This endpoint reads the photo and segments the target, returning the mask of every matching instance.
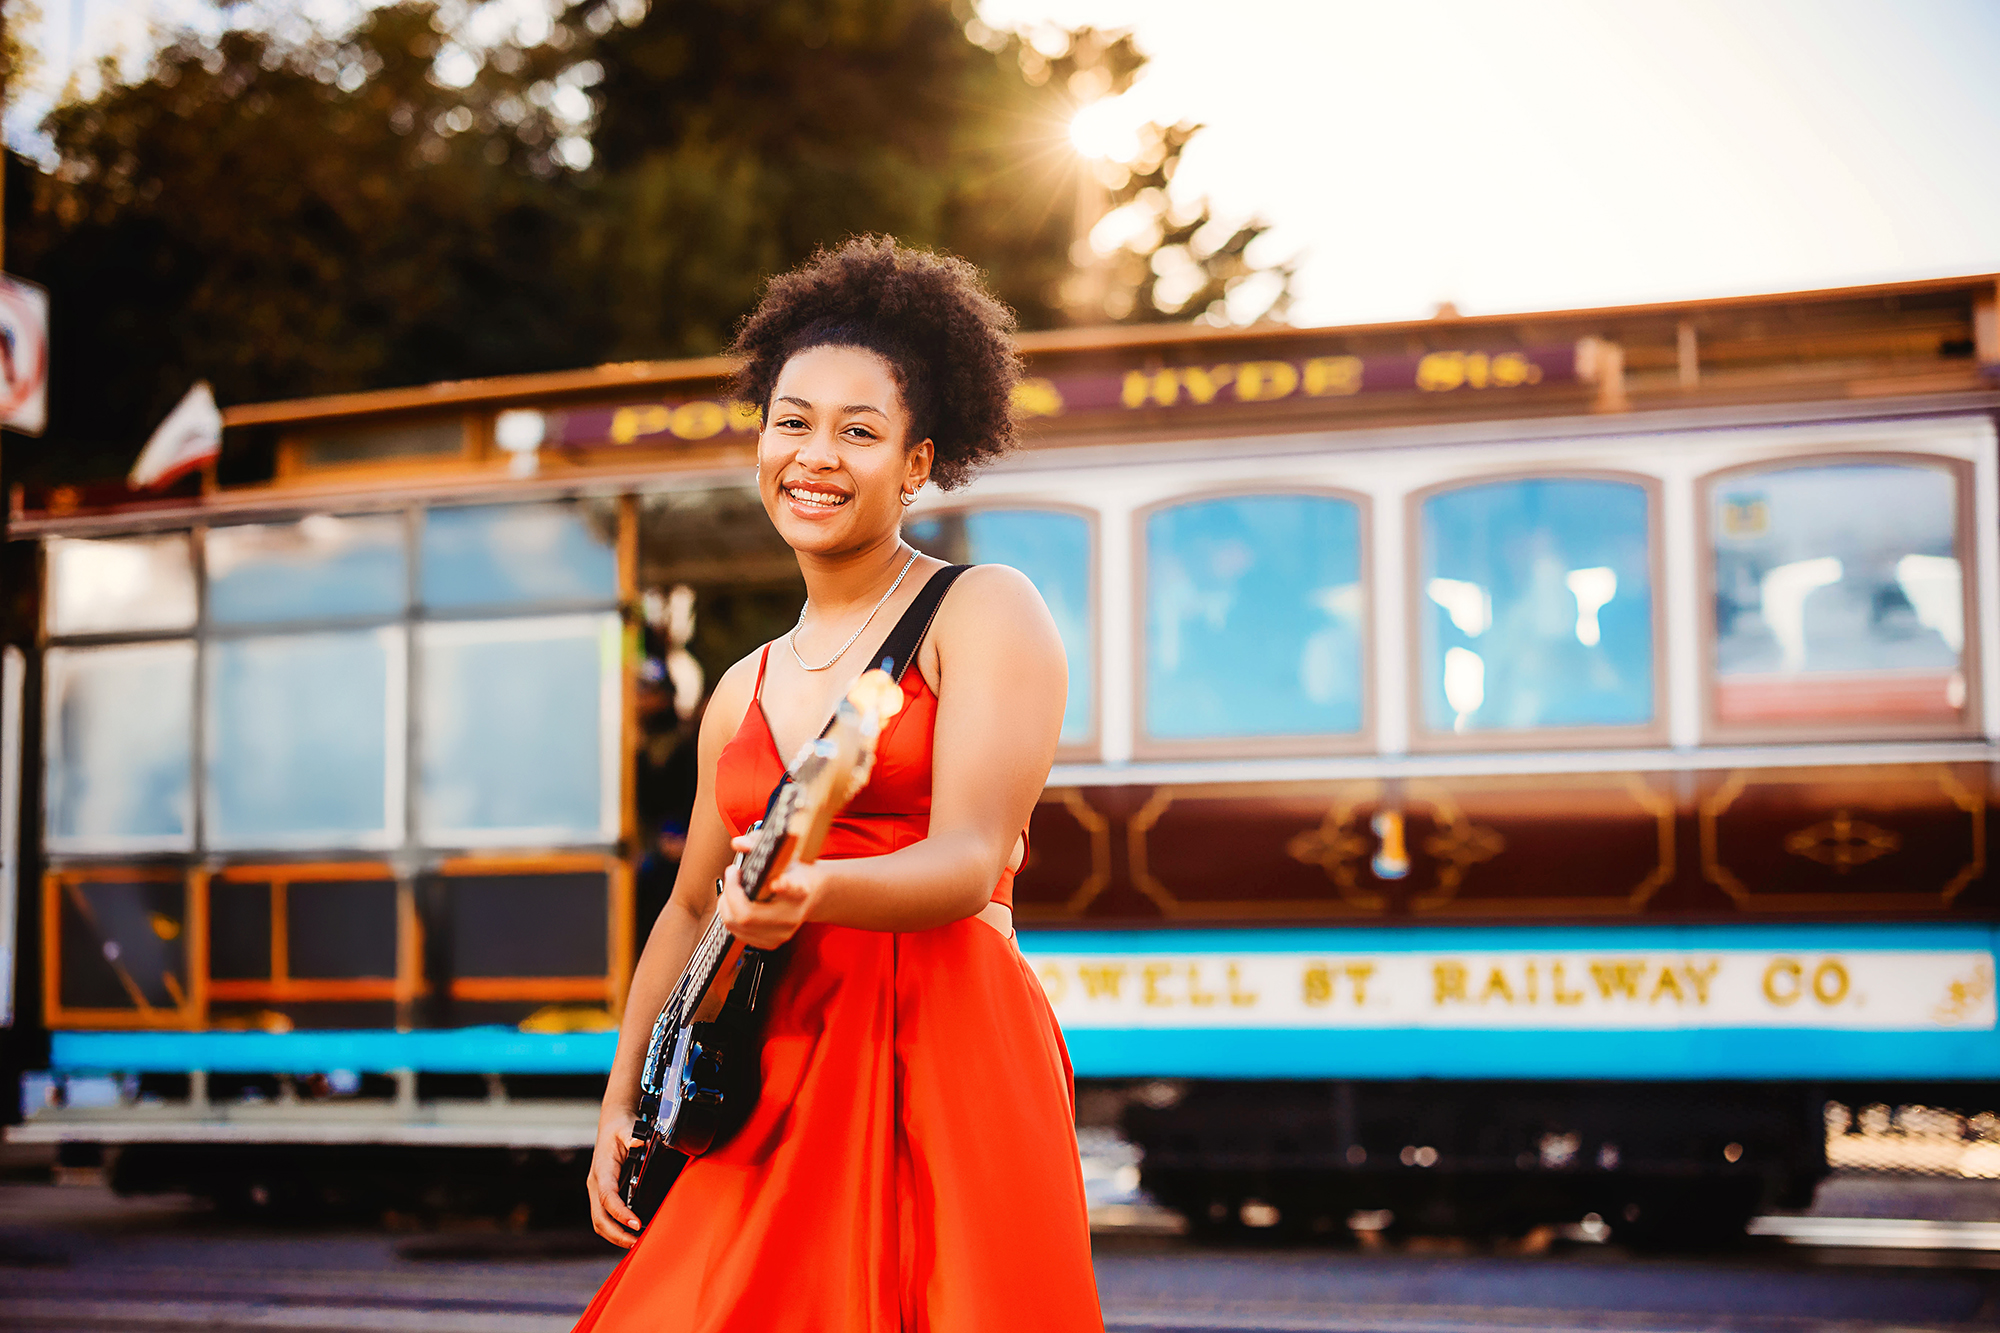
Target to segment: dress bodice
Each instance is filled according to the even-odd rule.
[[[928,834],[931,807],[933,742],[939,700],[919,669],[907,669],[900,684],[905,704],[879,735],[871,778],[835,818],[819,855],[825,860],[886,854],[921,840]],[[760,698],[770,650],[768,643],[761,653],[752,699],[738,728],[718,758],[715,787],[718,810],[733,837],[742,833],[763,816],[771,793],[787,772]],[[1014,872],[1004,870],[992,899],[1011,907]]]

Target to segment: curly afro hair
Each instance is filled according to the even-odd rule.
[[[1015,446],[1013,389],[1020,376],[1020,360],[1011,340],[1014,314],[990,294],[977,268],[958,258],[903,247],[890,237],[864,236],[816,253],[805,265],[771,280],[759,305],[740,326],[732,351],[743,360],[731,383],[735,394],[767,411],[780,370],[793,355],[816,346],[850,346],[875,352],[889,362],[911,422],[910,440],[931,439],[935,449],[930,480],[946,491],[965,483],[977,469]]]

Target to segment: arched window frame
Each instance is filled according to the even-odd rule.
[[[1375,664],[1376,628],[1372,497],[1363,492],[1312,482],[1273,481],[1240,483],[1176,493],[1135,509],[1131,516],[1132,566],[1131,644],[1133,753],[1136,760],[1345,755],[1373,753],[1377,745]],[[1163,739],[1152,737],[1146,729],[1148,658],[1147,618],[1150,605],[1148,527],[1153,515],[1188,504],[1222,499],[1307,497],[1337,499],[1357,508],[1358,581],[1362,591],[1362,674],[1360,698],[1361,728],[1353,734],[1335,736],[1302,735]]]
[[[1082,740],[1060,742],[1055,754],[1055,762],[1091,762],[1100,755],[1104,727],[1103,614],[1101,583],[1101,523],[1098,509],[1029,494],[1008,495],[916,505],[907,516],[910,521],[997,512],[1035,512],[1054,513],[1083,519],[1087,529],[1086,585],[1092,700],[1088,727]]]
[[[1979,615],[1981,572],[1976,540],[1975,467],[1972,460],[1930,452],[1886,450],[1844,451],[1820,450],[1766,457],[1713,470],[1696,479],[1694,502],[1700,636],[1701,721],[1703,742],[1714,744],[1777,742],[1964,738],[1982,735],[1984,705],[1981,648],[1984,627]],[[1718,716],[1717,636],[1712,612],[1717,589],[1714,557],[1713,506],[1717,488],[1745,475],[1807,467],[1870,464],[1929,468],[1947,473],[1954,479],[1954,551],[1960,564],[1965,632],[1960,667],[1966,683],[1966,697],[1957,723],[1869,722],[1834,718],[1786,723],[1723,723]]]
[[[1405,580],[1406,668],[1409,678],[1408,719],[1412,751],[1440,752],[1585,749],[1666,744],[1668,737],[1668,660],[1666,650],[1666,574],[1663,535],[1665,522],[1662,479],[1649,474],[1608,468],[1564,467],[1515,469],[1460,475],[1408,493],[1405,514]],[[1519,481],[1605,481],[1638,486],[1646,497],[1648,574],[1650,579],[1653,705],[1651,722],[1635,725],[1482,730],[1463,734],[1428,727],[1424,718],[1423,635],[1421,618],[1425,613],[1422,507],[1432,498],[1458,490]]]

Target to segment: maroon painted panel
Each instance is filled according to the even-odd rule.
[[[1063,789],[1047,794],[1032,824],[1036,850],[1016,889],[1022,922],[1201,923],[1336,920],[1435,920],[1740,919],[1746,916],[1824,919],[1896,919],[1993,916],[2000,905],[1985,866],[1993,772],[1983,765],[1915,764],[1866,767],[1430,778],[1309,783]]]

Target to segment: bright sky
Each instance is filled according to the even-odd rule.
[[[1210,195],[1226,215],[1259,214],[1275,224],[1267,254],[1300,256],[1296,322],[1335,323],[1427,316],[1442,299],[1470,314],[1752,292],[2000,270],[2000,2],[1977,0],[1515,0],[1507,5],[1456,0],[981,0],[980,13],[993,25],[1047,21],[1133,27],[1153,63],[1136,88],[1099,119],[1199,119],[1209,127],[1188,150],[1175,192]],[[80,54],[143,45],[146,13],[201,10],[198,0],[44,0],[46,58],[62,66],[77,4],[86,6]],[[10,142],[30,131],[10,115]],[[352,0],[308,0],[329,12]]]
[[[1205,121],[1175,186],[1274,222],[1273,251],[1303,256],[1294,320],[1311,324],[1422,317],[1448,298],[1466,313],[1608,304],[2000,270],[2000,5],[1990,0],[1524,0],[1507,2],[1335,0],[983,0],[981,14],[993,25],[1049,20],[1134,28],[1153,65],[1127,99],[1132,117]]]

